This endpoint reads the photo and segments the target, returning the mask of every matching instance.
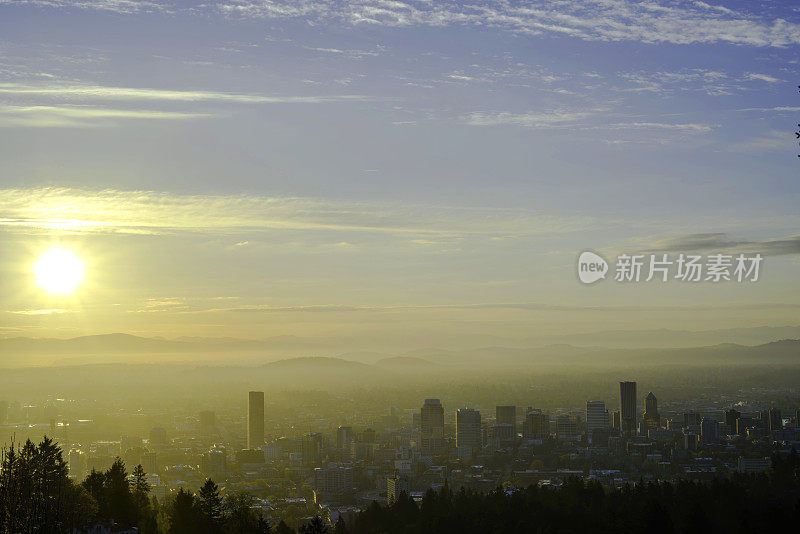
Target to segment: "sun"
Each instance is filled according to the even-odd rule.
[[[44,254],[37,262],[34,267],[34,271],[38,284],[48,292],[56,294],[65,294],[72,293],[80,284],[84,277],[84,263],[71,251],[59,248],[53,248]]]

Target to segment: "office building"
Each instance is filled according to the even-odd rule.
[[[395,474],[387,478],[387,504],[391,505],[395,503],[402,492],[409,494],[410,490],[410,485],[409,480],[406,476],[395,473]]]
[[[587,436],[589,443],[593,443],[592,437],[594,432],[597,431],[607,433],[609,429],[609,414],[603,401],[587,401],[586,412],[587,432]]]
[[[783,428],[781,411],[776,408],[770,408],[768,412],[768,428],[770,432],[777,431]]]
[[[624,381],[620,383],[620,396],[621,402],[620,406],[621,418],[621,432],[625,435],[633,435],[635,432],[638,411],[637,404],[636,382],[630,381]]]
[[[549,437],[550,433],[549,416],[541,412],[541,410],[529,408],[523,426],[523,438],[528,439],[542,440]]]
[[[717,421],[709,417],[703,417],[700,426],[700,434],[702,445],[719,442],[719,426]]]
[[[350,444],[353,440],[353,430],[351,426],[339,426],[337,430],[336,440],[336,444],[337,448],[343,450],[349,448]]]
[[[643,415],[642,420],[645,430],[657,429],[660,425],[660,415],[657,406],[657,399],[653,393],[649,392],[645,399],[645,411]]]
[[[572,417],[565,415],[561,415],[556,418],[556,434],[559,441],[565,441],[570,442],[579,441],[581,437],[576,420]]]
[[[248,449],[260,449],[264,443],[264,393],[259,391],[251,391],[248,395],[247,428],[247,434],[246,445]]]
[[[724,421],[728,426],[731,432],[738,433],[737,426],[737,422],[741,417],[741,412],[740,412],[732,408],[724,411]]]
[[[496,424],[501,425],[510,425],[512,434],[515,438],[517,433],[516,422],[516,406],[504,405],[506,406],[496,406]]]
[[[426,399],[420,413],[420,442],[422,453],[427,455],[443,453],[445,447],[444,432],[444,412],[443,407],[439,399]]]
[[[481,449],[481,415],[479,411],[472,409],[465,408],[457,410],[456,416],[456,441],[458,457],[462,459],[469,459],[473,457],[476,450]]]
[[[314,468],[314,490],[325,498],[330,499],[331,497],[349,493],[353,491],[353,473],[352,468],[341,466],[330,466],[332,467],[318,468]]]

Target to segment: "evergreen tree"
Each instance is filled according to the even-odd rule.
[[[146,479],[146,474],[141,464],[137,464],[132,473],[131,491],[137,515],[137,525],[141,534],[157,534],[157,522],[156,511],[158,509],[153,507],[149,495],[151,489]]]
[[[282,520],[281,520],[275,528],[275,534],[296,534],[296,532],[291,528]]]
[[[223,506],[225,513],[225,532],[235,534],[259,534],[270,532],[269,524],[252,507],[253,501],[253,497],[245,491],[229,494],[225,497]]]
[[[299,534],[329,534],[330,530],[320,516],[315,516],[313,519],[304,525],[301,526],[299,530]]]
[[[180,488],[169,508],[169,534],[195,534],[197,531],[197,509],[195,505],[195,498],[193,494],[181,488]]]
[[[224,519],[223,512],[223,504],[218,485],[209,478],[202,486],[197,496],[197,506],[201,515],[200,519],[201,523],[200,527],[202,532],[215,534],[221,531],[221,527]]]
[[[103,489],[108,506],[106,519],[114,520],[116,523],[128,526],[135,525],[137,521],[138,512],[131,489],[124,463],[120,458],[117,458],[105,474]]]

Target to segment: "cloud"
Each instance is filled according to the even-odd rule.
[[[721,251],[752,254],[759,253],[765,256],[770,255],[779,255],[800,254],[800,235],[783,238],[758,241],[732,239],[725,233],[697,233],[665,238],[654,242],[649,246],[653,252],[688,252],[711,251]]]
[[[96,232],[147,234],[186,232],[226,235],[268,231],[298,231],[355,232],[441,237],[510,235],[525,236],[574,231],[592,224],[588,217],[571,215],[568,219],[522,210],[492,208],[437,206],[335,201],[298,197],[271,197],[247,195],[177,195],[148,191],[84,190],[74,189],[37,188],[0,190],[0,227],[8,231],[36,233],[57,231],[79,233]],[[347,242],[339,237],[334,243]]]
[[[56,308],[52,309],[37,309],[15,310],[9,310],[5,312],[16,315],[36,316],[43,315],[57,315],[71,313],[75,313],[75,310],[61,309]]]
[[[0,105],[0,127],[11,126],[38,127],[87,127],[109,125],[123,119],[156,120],[184,120],[210,117],[210,114],[147,110],[135,110],[102,108],[83,106],[22,106]]]
[[[295,96],[280,96],[257,94],[233,93],[198,90],[171,90],[147,88],[136,88],[90,85],[37,85],[14,83],[0,83],[0,94],[22,96],[68,98],[86,100],[147,101],[190,102],[212,102],[250,104],[314,104],[318,103],[364,101],[373,99],[362,95]]]
[[[756,80],[763,81],[769,83],[775,83],[783,81],[779,79],[769,75],[756,73],[747,73],[747,80]]]
[[[299,313],[348,313],[369,312],[373,313],[434,310],[508,310],[541,311],[598,312],[682,311],[693,311],[739,309],[791,309],[800,307],[800,304],[786,303],[714,304],[682,305],[565,305],[530,302],[500,302],[496,303],[475,303],[453,304],[364,306],[342,305],[273,306],[268,304],[225,308],[199,308],[185,312],[188,313]]]
[[[651,43],[694,44],[726,43],[762,47],[781,47],[800,43],[800,25],[779,18],[772,19],[762,16],[740,14],[724,7],[692,1],[659,2],[655,1],[641,2],[629,0],[566,0],[558,2],[539,0],[524,2],[497,0],[474,4],[453,1],[435,2],[424,1],[352,0],[333,3],[318,1],[239,0],[220,3],[215,7],[226,15],[250,18],[304,18],[322,22],[336,20],[351,24],[398,27],[417,26],[455,26],[488,27],[508,32],[533,35],[552,34],[592,41],[636,41]]]
[[[461,119],[470,126],[502,126],[506,125],[537,129],[564,127],[574,124],[578,121],[595,115],[598,111],[582,111],[555,110],[546,112],[535,112],[518,114],[507,112],[472,112]]]
[[[695,134],[700,133],[707,133],[713,130],[713,126],[701,123],[630,122],[603,123],[598,125],[586,124],[586,120],[608,111],[607,107],[585,111],[559,110],[543,112],[520,113],[498,112],[474,112],[462,117],[462,121],[471,126],[511,126],[535,129],[570,128],[578,128],[582,130],[664,130]]]
[[[38,7],[61,8],[68,8],[89,10],[107,11],[122,14],[130,14],[148,12],[166,11],[167,8],[165,4],[158,2],[146,0],[0,0],[0,7],[4,4],[11,5],[29,5]]]
[[[595,129],[622,130],[669,130],[680,131],[686,133],[707,133],[713,130],[713,126],[707,124],[697,123],[671,123],[649,122],[630,122],[628,123],[616,123],[595,127]]]
[[[163,3],[146,0],[0,0],[0,4],[27,5],[56,8],[88,9],[130,14],[145,12],[160,12],[174,16],[177,12],[189,15],[216,13],[233,18],[300,19],[316,24],[336,23],[357,26],[413,27],[418,26],[442,27],[457,26],[494,29],[515,34],[537,35],[548,34],[592,41],[637,41],[646,43],[695,44],[723,43],[761,47],[784,47],[800,43],[800,25],[785,19],[750,13],[741,13],[702,1],[680,0],[671,1],[597,0],[533,0],[525,2],[510,0],[491,0],[479,3],[466,3],[450,0],[433,2],[429,0],[344,0],[336,2],[320,0],[224,0],[187,6],[182,2]]]
[[[769,151],[789,151],[792,147],[796,146],[794,136],[784,131],[774,130],[760,136],[730,145],[730,149],[736,152],[740,152],[757,153]],[[800,111],[799,107],[797,111]]]

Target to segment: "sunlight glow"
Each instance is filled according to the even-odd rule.
[[[84,263],[71,251],[59,248],[54,248],[44,254],[35,265],[34,271],[38,284],[47,291],[56,294],[67,294],[73,292],[84,279]]]

